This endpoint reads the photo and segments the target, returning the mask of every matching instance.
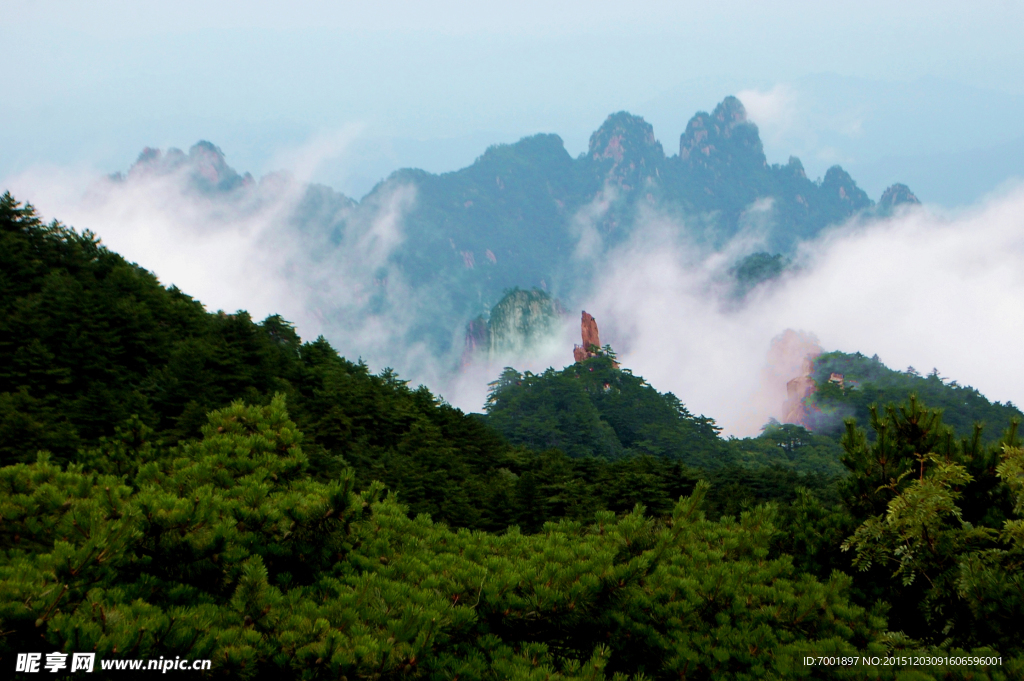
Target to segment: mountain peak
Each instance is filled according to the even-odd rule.
[[[849,206],[850,213],[871,206],[872,202],[865,192],[859,188],[848,172],[838,165],[834,165],[827,170],[821,186],[827,195],[831,195],[833,200],[837,199],[842,203]]]
[[[722,102],[717,105],[712,114],[715,119],[731,127],[748,122],[745,107],[739,99],[731,95],[724,98]]]
[[[914,205],[921,205],[920,201],[907,185],[900,183],[896,183],[886,189],[879,200],[879,207],[885,209],[891,210],[897,206],[905,204]]]
[[[145,147],[127,173],[131,177],[165,175],[181,171],[186,172],[197,189],[207,192],[220,191],[230,191],[239,187],[252,184],[253,178],[247,173],[241,176],[227,164],[225,156],[221,149],[209,141],[201,140],[192,146],[186,154],[178,148],[169,148],[165,154],[161,149]]]
[[[588,155],[592,160],[612,159],[617,163],[636,163],[646,165],[649,161],[664,158],[664,152],[661,144],[655,138],[652,126],[641,117],[633,115],[625,111],[610,114],[600,128],[591,135],[589,144]]]
[[[613,157],[620,162],[627,151],[639,151],[654,148],[661,149],[661,144],[655,139],[652,125],[640,117],[625,111],[621,111],[609,115],[597,131],[591,135],[588,154],[593,158],[608,158]]]
[[[666,161],[662,145],[654,136],[653,127],[642,118],[621,110],[608,116],[600,128],[591,135],[587,159],[596,164],[605,178],[627,190],[637,187],[658,174],[658,168]]]
[[[680,158],[693,164],[706,165],[736,162],[762,167],[767,164],[757,126],[748,120],[745,108],[740,100],[733,96],[729,96],[716,106],[712,113],[699,112],[691,118],[680,138]]]

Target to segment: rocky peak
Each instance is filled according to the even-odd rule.
[[[200,141],[191,147],[189,151],[189,161],[193,171],[211,186],[218,186],[226,182],[230,183],[234,178],[238,177],[237,173],[227,165],[224,153],[220,148],[207,141]]]
[[[492,145],[476,161],[473,165],[486,167],[489,173],[496,166],[507,165],[512,160],[516,159],[530,163],[571,163],[571,157],[565,149],[563,140],[557,134],[546,134],[542,133],[523,138],[512,144],[502,144]]]
[[[712,114],[713,118],[726,125],[728,129],[748,122],[745,108],[739,99],[733,96],[727,96],[717,105]]]
[[[816,385],[812,377],[815,358],[822,354],[822,349],[816,337],[807,333],[788,329],[772,340],[762,374],[762,391],[772,400],[782,400],[780,412],[776,412],[781,422],[809,427],[810,419],[806,398],[815,392]]]
[[[822,190],[831,201],[839,201],[848,207],[848,211],[851,215],[855,211],[870,207],[873,203],[864,191],[858,187],[852,177],[839,164],[829,168],[821,184]]]
[[[623,111],[610,115],[598,130],[591,135],[587,158],[601,167],[610,166],[606,172],[609,179],[628,189],[638,186],[646,178],[658,175],[658,168],[663,164],[665,157],[663,147],[654,136],[653,127],[641,117]]]
[[[560,306],[547,293],[539,289],[523,290],[517,288],[508,292],[491,310],[486,333],[489,354],[491,358],[515,356],[524,356],[553,335],[556,331]],[[476,326],[469,330],[480,338],[480,327]]]
[[[767,164],[757,126],[748,120],[745,108],[737,97],[729,96],[716,106],[712,113],[699,112],[691,118],[680,138],[680,159],[698,165],[739,162],[745,165],[751,164],[762,167]]]
[[[887,188],[883,193],[878,204],[880,209],[887,210],[891,210],[900,205],[921,205],[920,201],[907,185],[900,183],[896,183]]]
[[[220,148],[208,141],[200,141],[190,148],[188,154],[176,148],[170,148],[164,153],[160,149],[145,147],[128,172],[128,177],[133,178],[164,175],[180,172],[186,172],[194,187],[205,192],[230,191],[242,186],[248,186],[254,183],[250,174],[240,175],[226,163],[225,155]]]
[[[662,145],[655,138],[652,126],[641,117],[633,115],[625,111],[621,111],[608,116],[600,128],[591,135],[589,145],[588,154],[592,159],[611,158],[618,162],[646,159],[650,155],[665,157]]]
[[[806,173],[803,165],[799,158],[794,156],[790,156],[785,168],[796,177],[802,178],[806,178]]]

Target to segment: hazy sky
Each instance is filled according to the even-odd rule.
[[[1023,2],[865,2],[850,4],[811,2],[373,2],[264,2],[0,0],[0,57],[6,80],[0,108],[0,180],[39,165],[81,165],[108,172],[125,169],[144,146],[184,147],[205,138],[223,147],[232,166],[258,175],[283,166],[296,146],[342,131],[356,131],[351,144],[319,168],[315,178],[357,197],[397,166],[414,165],[441,172],[467,165],[489,145],[542,131],[559,133],[573,155],[585,149],[587,138],[610,112],[625,109],[648,118],[669,154],[677,150],[679,134],[694,111],[711,108],[726,95],[742,93],[762,130],[770,162],[799,154],[812,178],[837,161],[847,167],[874,198],[892,181],[905,180],[927,200],[955,204],[973,200],[1009,176],[1024,174],[1024,79]],[[959,168],[959,183],[934,169],[945,164]]]

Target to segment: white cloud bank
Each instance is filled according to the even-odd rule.
[[[728,259],[703,253],[682,239],[680,226],[652,218],[638,227],[630,243],[609,255],[586,308],[598,318],[603,338],[618,350],[621,361],[661,390],[675,392],[693,412],[715,417],[730,435],[754,435],[769,417],[781,417],[778,393],[762,388],[765,358],[772,340],[788,328],[815,335],[825,349],[876,354],[891,368],[940,369],[941,374],[977,388],[992,400],[1024,402],[1024,364],[1020,352],[1024,339],[1024,186],[962,214],[949,216],[918,208],[883,221],[851,224],[831,230],[802,248],[797,259],[800,269],[753,292],[741,310],[724,306],[715,286]]]
[[[757,124],[760,133],[769,143],[778,144],[793,133],[793,128],[798,121],[797,93],[793,87],[784,83],[780,83],[767,90],[748,89],[737,92],[736,96],[743,104],[747,112],[748,119]]]

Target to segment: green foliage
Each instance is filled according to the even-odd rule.
[[[821,476],[817,484],[846,472],[840,461],[842,450],[834,440],[791,424],[770,423],[759,438],[721,440],[714,420],[704,416],[694,417],[672,393],[662,394],[627,369],[616,368],[616,357],[608,345],[597,356],[557,372],[552,368],[541,374],[523,373],[507,367],[497,381],[490,384],[486,421],[513,443],[537,450],[557,448],[572,458],[593,457],[612,459],[642,455],[675,460],[688,466],[713,471],[728,466],[736,478],[751,474],[771,477],[767,470],[776,467],[799,474]],[[761,501],[777,497],[756,495]],[[746,472],[732,470],[739,466]]]
[[[635,454],[645,454],[678,460],[688,465],[714,468],[728,463],[731,452],[718,435],[719,428],[707,416],[694,417],[674,395],[659,393],[642,379],[616,367],[614,357],[602,354],[558,371],[549,368],[544,374],[520,373],[508,367],[492,385],[486,405],[487,421],[511,442],[538,450],[557,448],[574,458],[592,456],[612,459]]]
[[[848,454],[844,460],[853,474],[844,484],[849,506],[860,525],[841,547],[854,553],[853,566],[864,572],[863,587],[895,605],[889,624],[921,640],[967,647],[988,645],[1009,655],[1021,652],[1018,623],[1024,614],[1021,546],[1014,541],[1020,522],[1020,483],[1016,476],[1020,458],[1015,422],[1000,443],[985,448],[980,445],[980,427],[973,438],[957,441],[937,410],[926,409],[913,396],[908,405],[887,408],[885,418],[872,409],[873,444],[850,420],[843,444]]]
[[[988,424],[994,435],[1014,418],[1022,418],[1022,412],[1011,403],[1004,404],[991,402],[975,389],[941,377],[936,369],[924,378],[911,368],[904,372],[891,370],[875,357],[869,358],[859,353],[851,354],[833,352],[820,355],[815,359],[813,376],[819,391],[809,399],[813,419],[812,428],[815,432],[840,436],[844,430],[842,423],[845,418],[853,417],[862,428],[870,426],[870,405],[897,404],[907,400],[912,393],[933,407],[943,410],[945,422],[952,427],[958,436],[971,436],[975,423]],[[844,374],[844,389],[829,383],[828,379],[831,373]]]
[[[758,437],[732,441],[731,444],[739,451],[738,462],[746,468],[761,468],[769,466],[778,466],[801,473],[833,477],[843,475],[846,471],[840,462],[842,449],[832,438],[812,433],[803,427],[795,424],[782,424],[773,421],[764,427],[762,434]]]
[[[169,450],[142,466],[131,481],[88,472],[77,464],[62,468],[45,459],[0,469],[3,526],[0,583],[3,656],[44,644],[65,650],[96,650],[101,658],[173,656],[210,657],[217,672],[238,678],[399,677],[529,678],[604,679],[613,673],[675,679],[681,670],[692,677],[753,678],[795,667],[801,655],[839,650],[851,653],[877,636],[882,621],[847,601],[848,578],[838,576],[824,583],[794,573],[789,559],[768,557],[774,514],[766,507],[721,524],[705,520],[698,509],[708,485],[702,483],[661,522],[645,516],[642,506],[622,516],[601,512],[592,525],[563,520],[534,535],[455,532],[422,516],[413,521],[393,499],[378,500],[379,486],[356,495],[350,474],[330,483],[311,481],[296,427],[286,416],[283,397],[264,407],[233,406],[211,414],[201,440]]]
[[[788,260],[780,254],[771,254],[764,252],[757,252],[744,257],[730,269],[730,273],[735,279],[736,283],[735,296],[741,297],[760,284],[779,278],[788,265]]]
[[[87,472],[78,464],[63,469],[46,460],[0,468],[3,529],[0,538],[0,656],[45,645],[67,651],[95,650],[100,658],[176,656],[212,658],[215,672],[237,678],[308,678],[633,679],[813,677],[804,656],[886,655],[895,640],[885,638],[883,616],[849,602],[851,579],[837,572],[823,582],[795,570],[791,558],[771,555],[777,520],[773,508],[765,506],[713,523],[698,510],[709,485],[701,482],[660,521],[647,516],[641,506],[622,515],[601,511],[592,522],[550,522],[537,534],[454,531],[423,516],[412,520],[393,498],[379,499],[379,486],[357,495],[350,475],[331,483],[311,481],[299,434],[285,413],[283,397],[264,407],[233,406],[211,414],[202,439],[167,451],[142,467],[131,482]],[[828,668],[828,678],[909,678],[887,667]],[[977,669],[975,678],[1006,678]]]
[[[102,247],[91,234],[80,235],[56,222],[43,226],[30,206],[22,207],[7,193],[0,200],[0,418],[0,464],[34,461],[39,450],[51,451],[55,463],[80,462],[97,471],[132,476],[160,442],[166,447],[200,435],[207,413],[239,399],[266,405],[277,392],[288,395],[293,416],[310,438],[308,450],[320,479],[331,479],[350,466],[361,485],[378,479],[401,493],[413,513],[427,513],[463,526],[499,529],[509,524],[511,513],[491,497],[505,493],[491,488],[492,471],[512,464],[512,450],[482,423],[439,401],[424,388],[412,390],[388,370],[373,376],[364,364],[345,361],[322,339],[303,345],[291,325],[275,314],[257,325],[243,312],[210,314],[178,289],[164,289],[154,276]]]

